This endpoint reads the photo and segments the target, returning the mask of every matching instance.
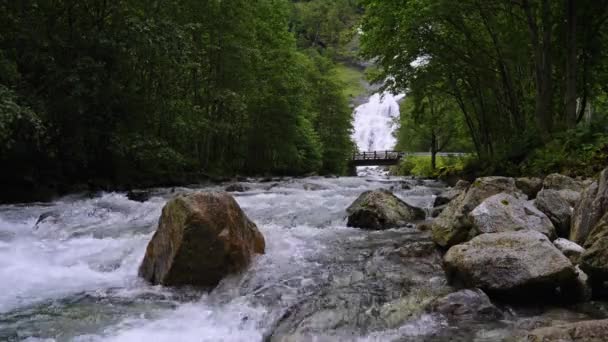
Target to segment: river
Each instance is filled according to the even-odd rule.
[[[529,328],[557,321],[571,321],[600,316],[608,311],[604,304],[591,303],[579,308],[536,308],[518,309],[501,305],[505,315],[500,321],[461,320],[456,322],[426,309],[433,299],[453,291],[447,284],[441,265],[441,256],[427,234],[414,226],[375,232],[345,227],[345,210],[363,191],[387,187],[405,201],[419,207],[430,208],[436,195],[445,187],[437,182],[385,176],[378,172],[366,172],[365,177],[280,179],[269,182],[251,180],[245,183],[251,190],[234,195],[246,214],[258,225],[266,240],[266,254],[256,257],[247,272],[227,278],[211,293],[188,288],[176,289],[150,285],[137,277],[137,270],[154,231],[164,203],[176,193],[203,190],[222,190],[227,184],[212,184],[181,188],[152,189],[150,199],[142,203],[129,200],[124,192],[73,195],[48,203],[0,205],[0,341],[6,341],[257,341],[499,341]],[[368,139],[390,129],[391,120],[386,120],[375,133],[363,134],[360,141],[387,148],[391,140]],[[382,113],[394,116],[392,101]]]

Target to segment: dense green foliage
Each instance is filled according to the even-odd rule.
[[[0,162],[3,166],[0,177],[7,185],[36,187],[42,184],[91,182],[129,185],[169,182],[171,178],[188,173],[230,174],[299,173],[315,172],[344,173],[346,158],[352,149],[350,138],[351,113],[329,49],[338,46],[354,21],[351,13],[338,22],[315,16],[338,16],[322,7],[333,2],[318,0],[302,3],[283,0],[235,1],[46,0],[0,1],[0,141]],[[344,9],[357,9],[346,2]],[[318,27],[319,23],[338,25]]]
[[[386,87],[398,92],[407,92],[412,99],[412,112],[406,120],[416,121],[415,129],[435,131],[451,135],[445,128],[454,127],[457,133],[460,126],[466,127],[466,134],[480,160],[479,165],[495,165],[486,169],[505,173],[508,169],[496,165],[514,165],[520,169],[524,160],[536,173],[552,169],[540,152],[528,156],[536,147],[546,145],[546,151],[556,151],[551,146],[579,139],[563,137],[584,131],[608,111],[602,100],[608,89],[608,2],[591,0],[575,1],[526,0],[518,1],[490,0],[365,0],[366,13],[364,17],[362,42],[365,55],[376,60],[380,68],[376,80],[388,80]],[[401,145],[408,134],[401,132],[399,140]],[[565,151],[554,158],[569,159]],[[427,140],[427,150],[433,150],[433,143]]]

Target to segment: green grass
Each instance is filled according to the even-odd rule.
[[[365,76],[363,71],[354,67],[351,67],[344,64],[337,64],[336,70],[336,74],[338,79],[345,84],[344,95],[348,98],[354,98],[366,93],[366,90],[364,86],[364,82]]]

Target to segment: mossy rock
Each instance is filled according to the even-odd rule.
[[[213,288],[227,275],[237,273],[243,270],[249,265],[254,254],[264,254],[266,241],[253,222],[248,219],[232,196],[223,192],[199,192],[194,194],[179,195],[167,203],[163,209],[158,228],[149,244],[139,271],[140,276],[152,283],[170,286],[183,286],[188,285],[206,288]]]
[[[379,230],[405,226],[409,223],[420,220],[425,219],[425,213],[422,209],[411,206],[404,202],[389,191],[381,190],[367,191],[360,195],[347,210],[348,216],[347,226],[373,230]]]

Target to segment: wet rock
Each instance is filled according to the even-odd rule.
[[[239,183],[235,183],[227,186],[225,189],[226,192],[245,192],[250,190],[250,187],[244,185],[244,184]]]
[[[581,261],[580,266],[582,270],[588,274],[595,287],[605,287],[605,284],[608,280],[608,212],[596,226],[590,234],[585,245],[586,250],[582,254],[580,258]]]
[[[557,190],[545,189],[539,192],[535,201],[535,206],[541,211],[548,216],[555,227],[557,232],[557,235],[561,237],[568,237],[570,233],[571,218],[573,211],[573,209],[568,201]]]
[[[552,240],[556,238],[555,228],[547,216],[537,209],[529,202],[505,193],[501,193],[490,197],[486,199],[469,214],[473,224],[474,231],[470,234],[496,233],[501,232],[521,230],[525,229],[538,231]]]
[[[61,213],[58,211],[49,211],[41,214],[38,218],[34,226],[34,229],[38,229],[41,225],[47,222],[53,223],[57,223],[60,217],[61,217]]]
[[[426,214],[422,209],[413,207],[404,202],[387,190],[376,190],[364,192],[359,197],[347,210],[348,216],[347,226],[367,229],[378,230],[406,226],[409,222],[424,219]]]
[[[446,205],[460,195],[465,192],[465,190],[451,189],[448,190],[440,194],[435,198],[433,206],[438,207]]]
[[[440,205],[442,206],[437,206],[431,209],[431,213],[430,214],[432,218],[435,218],[439,216],[447,206],[448,205]]]
[[[430,311],[439,313],[445,316],[449,319],[458,321],[463,320],[480,320],[484,321],[497,320],[503,318],[503,313],[497,307],[493,305],[488,296],[481,289],[464,289],[440,298],[434,301],[430,307]]]
[[[129,200],[143,203],[149,200],[151,196],[151,192],[144,190],[130,190],[132,191],[127,192],[126,196]]]
[[[454,199],[463,193],[467,191],[471,183],[463,180],[459,180],[454,187],[449,189],[438,195],[435,199],[434,203],[434,207],[441,207],[446,205]]]
[[[583,191],[580,202],[575,207],[571,227],[570,240],[574,241],[582,245],[584,245],[590,232],[596,225],[608,210],[608,168],[600,173],[599,180],[594,182]]]
[[[468,181],[464,180],[460,180],[454,185],[453,189],[458,190],[462,190],[466,191],[471,185],[472,184]]]
[[[560,288],[569,288],[576,282],[576,274],[572,264],[549,240],[546,236],[536,231],[523,231],[486,234],[482,234],[463,244],[452,247],[444,257],[444,264],[448,278],[454,284],[466,287],[477,287],[492,295],[504,296],[510,300],[523,300],[530,299],[534,300],[552,296]]]
[[[153,284],[172,286],[192,285],[207,288],[214,288],[224,276],[231,274],[238,273],[247,267],[255,253],[265,253],[265,241],[255,224],[248,219],[234,199],[226,193],[218,192],[199,192],[177,196],[168,202],[163,209],[158,228],[149,244],[143,261],[139,269],[139,275]]]
[[[472,227],[472,223],[468,214],[484,200],[489,197],[503,192],[513,194],[519,192],[512,178],[500,177],[484,177],[476,180],[469,188],[467,192],[460,195],[449,203],[447,207],[437,218],[433,223],[432,230],[432,237],[435,242],[441,246],[445,247],[449,247],[465,241],[469,238],[469,232]]]
[[[312,183],[306,183],[304,184],[303,185],[303,189],[307,191],[314,191],[327,190],[327,188],[321,185]]]
[[[585,251],[585,249],[579,245],[573,242],[563,238],[558,238],[553,242],[556,248],[562,252],[573,264],[578,264],[581,256]]]
[[[530,332],[524,337],[520,339],[520,341],[537,342],[603,342],[608,341],[608,320],[592,320],[554,326],[536,329]]]
[[[543,180],[539,178],[531,177],[524,177],[520,178],[516,178],[515,181],[516,187],[522,191],[523,193],[527,195],[529,199],[534,199],[541,190],[543,186]]]
[[[587,274],[578,266],[576,266],[575,270],[577,277],[576,282],[572,288],[573,294],[577,301],[587,301],[591,300],[593,292],[590,280]]]

